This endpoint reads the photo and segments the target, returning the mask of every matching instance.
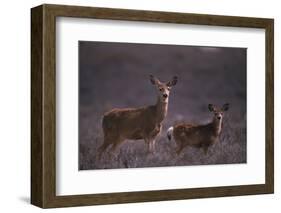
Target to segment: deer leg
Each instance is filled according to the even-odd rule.
[[[109,143],[105,140],[103,144],[99,147],[98,152],[98,159],[102,159],[101,158],[105,150],[107,149],[110,144],[111,143]]]
[[[180,145],[179,143],[176,151],[177,156],[178,154],[179,156],[182,151],[184,147],[181,142]]]
[[[151,136],[152,144],[152,148],[153,154],[155,152],[155,148],[156,140],[157,137],[160,133],[162,129],[162,125],[160,123],[154,132],[153,132]]]
[[[149,139],[149,152],[153,154],[155,151],[155,149],[156,137],[153,137]]]
[[[153,139],[152,142],[152,153],[156,152],[155,151],[155,147],[156,139]]]
[[[155,152],[155,140],[150,140],[149,145],[149,154],[152,154],[152,156]]]
[[[119,138],[117,139],[116,139],[114,143],[112,145],[110,149],[110,153],[114,155],[115,155],[115,153],[120,144],[124,141]]]
[[[153,145],[152,141],[149,141],[149,153],[152,153],[153,151]]]
[[[148,150],[147,150],[149,154],[151,152],[152,146],[151,148],[152,145],[151,140],[148,138],[144,138],[145,143],[147,144]]]
[[[208,150],[208,146],[204,146],[203,149],[205,155],[207,155]]]
[[[183,149],[186,145],[186,142],[185,144],[180,140],[176,140],[177,147],[176,151],[177,155],[180,155]]]
[[[112,146],[117,142],[116,139],[117,138],[119,137],[115,135],[117,134],[115,134],[111,135],[113,134],[108,135],[110,134],[105,134],[104,137],[104,141],[100,148],[98,150],[98,159],[102,159],[101,158],[103,154],[110,145],[112,145]]]
[[[113,144],[112,142],[112,145],[110,149],[110,152],[112,152],[116,151],[117,148],[122,141],[123,140],[117,139],[116,138]]]
[[[148,153],[152,153],[153,155],[154,152],[155,140],[148,140],[147,144],[148,142]]]
[[[151,139],[151,142],[152,146],[151,144],[152,148],[152,153],[155,153],[156,148],[155,150],[156,143],[156,139],[157,135],[155,137],[154,135]]]

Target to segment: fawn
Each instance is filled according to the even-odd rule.
[[[104,139],[103,143],[99,149],[98,154],[100,159],[105,150],[111,145],[110,152],[115,151],[118,145],[119,145],[127,139],[136,140],[143,139],[148,146],[149,152],[153,152],[155,148],[155,140],[157,136],[160,132],[162,127],[162,123],[165,118],[167,114],[168,107],[168,103],[170,91],[172,86],[176,85],[177,81],[177,77],[173,77],[172,81],[166,82],[167,83],[162,82],[155,77],[150,74],[150,81],[155,87],[158,93],[157,101],[155,105],[146,106],[139,108],[124,108],[120,109],[116,108],[104,114],[102,122],[102,126],[104,135]]]
[[[202,125],[197,125],[182,123],[184,124],[178,124],[169,128],[167,132],[167,136],[169,140],[173,137],[177,145],[176,153],[179,155],[185,147],[190,146],[199,148],[203,148],[205,155],[207,153],[209,146],[213,144],[217,141],[220,134],[222,130],[222,121],[224,112],[229,109],[229,104],[225,103],[222,108],[218,108],[211,104],[208,105],[209,111],[213,112],[214,116],[212,121],[206,124]]]

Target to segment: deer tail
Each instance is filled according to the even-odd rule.
[[[170,141],[172,139],[173,131],[174,127],[173,126],[171,127],[167,130],[167,136]]]

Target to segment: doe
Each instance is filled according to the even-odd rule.
[[[172,86],[176,85],[177,81],[177,77],[173,77],[172,81],[166,82],[162,82],[155,77],[150,74],[150,81],[155,87],[158,93],[157,101],[155,105],[146,106],[139,108],[116,108],[104,114],[102,122],[102,126],[104,135],[104,139],[103,143],[99,149],[98,154],[100,159],[105,150],[111,145],[110,152],[114,152],[116,150],[117,146],[124,142],[126,139],[135,140],[144,139],[145,143],[148,144],[148,148],[149,152],[153,152],[155,148],[155,140],[157,136],[160,132],[162,127],[162,123],[167,114],[168,107],[168,103],[170,91]]]
[[[169,128],[167,132],[167,136],[169,140],[173,137],[177,145],[176,153],[179,155],[185,147],[190,146],[199,148],[203,148],[205,155],[207,153],[209,146],[213,144],[217,141],[220,134],[222,130],[222,123],[223,117],[223,113],[229,109],[229,103],[225,103],[222,108],[218,108],[211,104],[208,105],[209,110],[214,113],[213,120],[207,124],[201,125],[197,125],[185,123],[175,125]]]

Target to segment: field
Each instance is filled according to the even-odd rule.
[[[79,41],[79,166],[79,170],[147,167],[196,165],[242,163],[246,163],[246,48],[220,48],[165,45],[134,44]],[[155,104],[157,96],[156,90],[149,80],[150,73],[164,81],[170,81],[174,75],[178,76],[178,83],[172,88],[169,100],[168,114],[163,123],[163,130],[157,138],[156,145],[156,150],[154,154],[148,154],[146,145],[143,140],[127,141],[118,148],[117,152],[112,155],[106,152],[100,160],[96,158],[98,147],[103,143],[103,134],[101,126],[102,117],[105,112],[113,108],[136,107]],[[222,133],[218,142],[209,148],[207,155],[200,149],[188,147],[178,157],[175,153],[176,146],[174,140],[168,141],[165,131],[172,125],[178,122],[183,122],[203,124],[211,120],[213,115],[207,108],[209,103],[221,106],[225,103],[230,103],[230,109],[224,115]]]

